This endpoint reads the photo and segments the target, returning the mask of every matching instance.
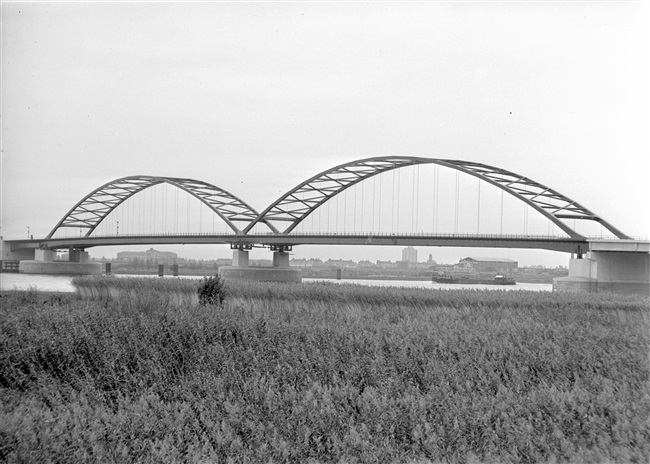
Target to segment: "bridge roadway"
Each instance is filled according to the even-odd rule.
[[[374,234],[369,233],[289,234],[240,234],[229,233],[225,234],[172,234],[98,236],[36,239],[28,240],[4,240],[11,250],[24,249],[83,249],[100,246],[157,245],[229,244],[233,248],[250,248],[254,246],[267,246],[273,248],[286,248],[299,245],[340,245],[409,246],[462,247],[495,248],[543,249],[554,251],[580,254],[589,250],[589,239],[582,237],[572,237],[473,234],[394,234],[390,233]]]

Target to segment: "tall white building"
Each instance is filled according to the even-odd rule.
[[[413,264],[417,263],[417,250],[412,247],[407,247],[402,250],[402,260],[403,262],[407,262],[411,264]]]

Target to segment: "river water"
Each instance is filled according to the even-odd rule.
[[[471,284],[459,284],[433,283],[429,281],[374,280],[350,279],[337,280],[323,279],[309,279],[305,278],[302,282],[312,282],[323,281],[342,284],[356,284],[374,286],[391,286],[417,288],[442,289],[471,289],[504,290],[552,291],[552,284],[522,283],[508,286]],[[72,276],[10,273],[0,273],[0,291],[19,290],[27,290],[32,287],[40,291],[63,292],[73,292],[74,288],[71,283]],[[197,276],[181,276],[181,278],[194,279],[202,279]],[[175,278],[169,275],[164,278]],[[150,278],[160,278],[155,275]],[[124,274],[117,277],[126,277]],[[144,276],[131,276],[135,278]]]

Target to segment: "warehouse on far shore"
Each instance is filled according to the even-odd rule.
[[[476,273],[487,272],[501,273],[504,274],[511,273],[517,270],[518,266],[518,262],[511,259],[505,258],[473,257],[468,257],[460,260],[458,266],[471,269]]]

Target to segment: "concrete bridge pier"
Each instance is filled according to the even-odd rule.
[[[272,247],[273,253],[273,267],[249,266],[249,249],[233,246],[233,253],[232,266],[223,266],[219,268],[219,275],[226,279],[253,281],[297,282],[301,282],[300,269],[291,268],[289,264],[289,254],[287,249],[291,247]]]
[[[553,291],[604,293],[605,292],[635,294],[650,296],[650,263],[649,242],[626,243],[622,240],[615,241],[599,241],[590,243],[590,250],[585,257],[571,258],[569,265],[569,276],[553,279]]]
[[[239,268],[249,268],[249,253],[248,249],[236,248],[233,250],[232,267]]]
[[[286,269],[290,268],[289,253],[286,251],[273,251],[273,268]]]
[[[93,275],[102,273],[102,264],[90,262],[89,253],[82,249],[77,249],[69,248],[69,261],[56,261],[56,250],[38,249],[34,250],[34,260],[21,260],[19,263],[19,272],[29,274],[79,275]]]

